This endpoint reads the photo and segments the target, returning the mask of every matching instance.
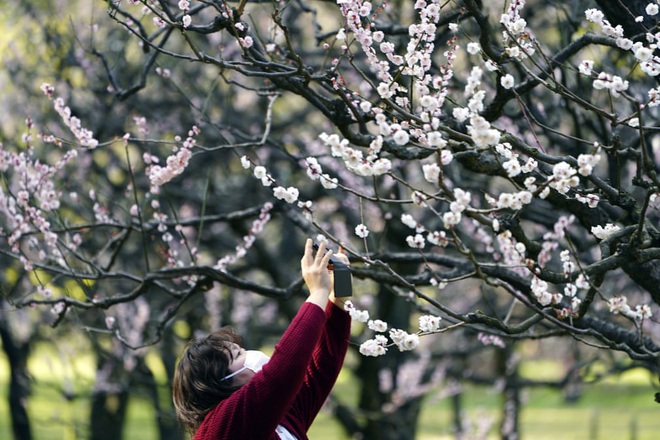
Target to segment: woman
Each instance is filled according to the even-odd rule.
[[[333,387],[342,365],[348,345],[350,329],[350,317],[343,309],[342,302],[334,297],[332,272],[327,268],[333,251],[325,252],[325,243],[321,244],[314,256],[311,239],[307,239],[301,263],[302,275],[310,294],[301,307],[277,345],[271,359],[259,352],[243,350],[239,337],[230,330],[222,329],[201,340],[189,343],[176,370],[173,386],[173,399],[179,421],[193,434],[195,440],[227,439],[236,440],[307,440],[307,431]],[[348,264],[348,258],[340,252],[336,257]]]

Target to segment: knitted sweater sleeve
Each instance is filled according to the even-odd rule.
[[[194,436],[194,440],[218,440],[223,439],[260,440],[271,438],[277,426],[281,421],[297,395],[305,376],[306,370],[323,330],[326,317],[323,310],[318,306],[311,303],[304,303],[278,343],[270,360],[259,373],[255,374],[251,380],[209,412]]]
[[[284,424],[289,429],[300,439],[307,438],[306,433],[332,390],[343,364],[350,338],[350,328],[351,320],[349,314],[329,302],[325,312],[327,318],[323,334],[316,347],[311,361],[307,369],[303,383]]]

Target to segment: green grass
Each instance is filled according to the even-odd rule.
[[[586,388],[580,400],[573,404],[566,404],[560,392],[548,389],[527,390],[524,394],[524,408],[521,415],[522,439],[603,440],[632,439],[631,432],[636,432],[635,440],[657,439],[660,431],[660,405],[654,402],[653,395],[657,390],[647,373],[637,370]],[[81,398],[69,401],[63,398],[59,390],[64,369],[47,351],[39,351],[30,364],[35,383],[28,407],[36,440],[71,440],[84,438],[89,414],[89,400]],[[500,396],[490,389],[479,387],[465,387],[463,399],[465,410],[464,419],[474,428],[481,421],[493,419],[489,438],[497,438]],[[432,394],[426,399],[420,419],[417,440],[439,440],[452,439],[450,401],[446,398],[440,399]],[[136,396],[130,400],[124,440],[157,440],[154,410],[151,404]],[[314,440],[348,440],[338,423],[324,412],[319,415],[308,436]],[[10,439],[9,410],[6,398],[9,373],[5,359],[0,356],[0,439]],[[88,360],[82,359],[79,364],[69,366],[68,374],[77,381],[72,386],[75,391],[84,391],[92,385],[92,373]],[[355,385],[348,374],[342,374],[335,388],[342,401],[355,402]],[[548,378],[557,375],[557,366],[552,364],[526,365],[522,370],[523,375],[536,375]]]

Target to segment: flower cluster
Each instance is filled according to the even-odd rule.
[[[442,217],[444,228],[449,229],[459,224],[462,219],[462,213],[469,208],[472,196],[470,192],[463,190],[459,188],[455,188],[453,191],[454,200],[449,205],[450,210],[442,215]]]
[[[285,188],[281,186],[278,186],[273,189],[273,194],[277,199],[286,201],[287,203],[291,204],[295,203],[298,199],[299,195],[299,191],[296,187],[291,187]]]
[[[41,85],[41,89],[49,99],[54,99],[54,107],[63,122],[71,131],[78,140],[82,146],[94,149],[98,146],[98,142],[91,131],[83,127],[80,119],[72,115],[71,110],[65,103],[65,101],[60,97],[54,97],[54,89],[50,84],[45,83]]]
[[[653,209],[659,209],[660,211],[660,193],[654,193],[649,196],[649,206]]]
[[[230,255],[227,255],[217,261],[213,268],[218,270],[225,271],[230,264],[232,264],[247,254],[247,251],[251,248],[255,241],[257,236],[263,232],[265,226],[271,218],[270,211],[273,207],[272,203],[266,203],[262,208],[257,219],[254,220],[248,234],[243,237],[242,243],[236,246],[235,253]]]
[[[311,201],[304,202],[299,200],[299,196],[300,194],[298,188],[291,186],[287,188],[280,186],[275,186],[272,191],[275,198],[279,200],[282,200],[290,204],[293,204],[297,202],[299,207],[311,208]],[[276,181],[268,172],[264,166],[259,165],[254,167],[253,172],[254,177],[260,180],[264,187],[271,187]],[[246,156],[241,157],[242,166],[246,169],[250,168],[252,164]],[[315,159],[311,158],[307,160],[308,165],[312,163],[314,168],[320,170],[320,166],[318,162],[314,163]],[[308,166],[308,174],[310,176],[315,175],[310,171]]]
[[[393,343],[397,346],[400,351],[408,351],[413,350],[419,346],[419,334],[415,333],[408,333],[403,330],[399,329],[389,329],[389,336]]]
[[[323,187],[327,189],[333,189],[337,188],[338,184],[338,179],[330,177],[329,175],[324,173],[320,164],[316,158],[312,157],[305,158],[305,164],[307,168],[306,172],[309,178],[313,180],[319,180]]]
[[[446,247],[449,242],[445,231],[429,231],[425,229],[423,225],[419,224],[411,214],[402,214],[400,219],[403,224],[410,228],[415,230],[415,236],[409,236],[405,239],[410,247],[421,249],[425,247],[425,240],[434,245],[442,247]],[[422,234],[426,234],[425,238]]]
[[[624,296],[614,296],[608,300],[609,311],[614,314],[620,314],[636,320],[641,320],[653,317],[652,316],[652,312],[650,307],[645,304],[636,306],[634,311],[627,302],[627,298]]]
[[[577,186],[579,183],[579,177],[576,175],[578,171],[566,162],[559,162],[553,166],[553,170],[552,175],[549,180],[549,186],[561,194],[566,194],[573,187]]]
[[[192,149],[195,145],[196,141],[194,137],[200,133],[199,127],[193,126],[189,132],[187,137],[180,147],[176,146],[173,147],[173,154],[167,158],[165,167],[158,165],[158,160],[155,156],[149,155],[143,156],[147,164],[146,171],[152,185],[156,187],[162,186],[184,172],[192,155]],[[177,137],[177,143],[181,139]]]
[[[482,344],[487,346],[489,345],[493,345],[497,347],[504,348],[505,344],[503,340],[498,336],[494,335],[486,334],[482,332],[478,332],[477,338]]]
[[[558,248],[560,240],[564,238],[566,233],[566,229],[574,223],[576,217],[572,216],[561,216],[555,224],[552,231],[546,232],[543,237],[543,241],[541,245],[541,251],[537,257],[537,262],[540,267],[545,267],[550,261],[552,257],[552,253]]]
[[[535,50],[531,36],[527,28],[527,21],[521,17],[520,13],[526,4],[525,0],[513,0],[507,10],[500,18],[500,23],[504,26],[503,39],[506,49],[506,53],[512,58],[524,59],[534,54]]]
[[[642,71],[648,75],[654,77],[660,75],[660,57],[655,54],[660,45],[660,32],[647,32],[645,36],[648,44],[646,46],[643,40],[633,41],[625,36],[623,27],[620,25],[613,26],[605,17],[604,13],[597,9],[592,9],[585,10],[585,17],[589,21],[599,25],[604,34],[615,39],[618,47],[624,50],[631,52],[638,63]],[[594,84],[594,88],[605,88],[611,91],[613,96],[618,96],[619,92],[628,89],[628,82],[618,77],[606,74],[603,78],[600,73]],[[647,15],[652,16],[657,14],[658,5],[654,3],[649,3],[645,11]]]
[[[17,153],[7,149],[0,143],[0,167],[6,186],[0,186],[0,234],[7,235],[7,241],[13,253],[20,254],[19,259],[27,272],[33,269],[35,263],[55,262],[63,267],[67,267],[64,250],[75,251],[82,241],[79,234],[56,233],[51,222],[52,216],[60,209],[63,192],[58,189],[62,184],[57,179],[65,180],[65,166],[71,163],[78,155],[78,151],[74,149],[65,152],[59,157],[54,165],[48,165],[36,157],[31,135],[32,121],[28,118],[26,122],[27,130],[22,139],[28,143],[27,148]],[[59,112],[68,126],[79,133],[89,133],[74,121],[68,112]],[[55,90],[49,86],[43,86],[45,93],[52,98]],[[47,142],[56,142],[52,136],[40,136],[40,140]],[[86,135],[80,135],[84,138],[91,139]]]
[[[388,324],[381,320],[373,320],[369,319],[369,314],[365,311],[357,309],[351,301],[346,301],[345,308],[349,313],[352,319],[360,322],[367,323],[368,328],[377,333],[374,337],[363,342],[359,347],[359,351],[362,355],[375,357],[385,355],[389,347],[395,346],[401,351],[409,351],[413,350],[419,346],[421,335],[430,334],[437,332],[441,330],[440,326],[441,318],[437,316],[429,315],[424,315],[419,317],[419,331],[415,333],[409,333],[401,329],[389,328]],[[386,331],[388,336],[383,335]]]
[[[359,322],[366,323],[369,321],[369,315],[368,311],[364,310],[357,309],[350,300],[345,302],[344,308],[350,315],[351,319]]]
[[[524,243],[517,242],[509,230],[505,230],[500,233],[496,237],[499,249],[501,253],[501,262],[517,272],[525,273],[527,271],[522,269],[527,267],[526,252],[528,252]]]
[[[546,281],[542,280],[537,277],[533,277],[530,287],[532,292],[534,296],[537,300],[542,306],[547,306],[551,304],[559,304],[564,296],[558,293],[550,293],[548,284]]]
[[[369,101],[355,101],[363,112],[372,112],[376,119],[376,125],[382,138],[387,138],[397,145],[407,145],[413,138],[425,145],[441,148],[445,143],[438,129],[440,122],[439,118],[448,90],[449,81],[453,75],[453,64],[459,47],[452,38],[448,44],[452,47],[444,53],[447,62],[441,66],[439,75],[431,75],[432,55],[435,49],[434,43],[442,2],[435,0],[417,0],[414,7],[418,14],[419,20],[408,27],[409,42],[401,52],[397,54],[397,46],[392,42],[386,40],[385,33],[377,29],[376,15],[370,2],[361,0],[337,0],[346,22],[345,29],[341,29],[337,36],[343,42],[347,37],[346,32],[352,33],[366,57],[367,64],[372,70],[379,81],[374,87],[379,99],[392,102],[401,107],[415,112],[424,123],[422,127],[417,127],[407,121],[394,121],[380,108],[373,107]],[[403,85],[406,81],[398,81],[399,77],[411,77],[410,88]],[[348,50],[349,45],[345,44],[343,50]],[[415,98],[410,100],[411,92]]]
[[[492,128],[490,123],[481,115],[474,113],[470,116],[469,124],[467,126],[468,131],[476,147],[481,148],[488,148],[499,143],[500,137],[500,132],[496,129]]]
[[[526,174],[536,170],[538,163],[535,159],[530,158],[521,165],[519,154],[513,150],[512,146],[509,143],[505,142],[495,145],[495,151],[502,157],[503,161],[502,165],[504,169],[509,177],[516,177],[522,173]]]
[[[430,315],[423,315],[419,317],[419,328],[421,332],[426,333],[432,333],[437,331],[440,329],[440,325],[442,318],[438,316]]]
[[[605,72],[601,72],[593,82],[593,88],[597,90],[607,90],[615,97],[617,97],[621,94],[619,93],[627,90],[629,86],[629,82],[616,75],[612,75]]]
[[[348,170],[360,176],[380,176],[390,171],[392,164],[389,159],[378,157],[382,143],[382,138],[378,138],[373,142],[368,155],[365,157],[362,152],[349,146],[349,142],[345,139],[340,139],[338,135],[322,133],[319,137],[330,150],[333,157],[341,158],[344,162]],[[320,174],[322,184],[335,184],[329,176]],[[375,144],[380,142],[380,145]]]

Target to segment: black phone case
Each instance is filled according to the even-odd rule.
[[[334,291],[336,297],[348,297],[352,296],[352,282],[350,268],[345,264],[333,256],[330,259],[330,263],[332,264],[334,276]],[[313,245],[315,251],[318,251],[318,244]]]

